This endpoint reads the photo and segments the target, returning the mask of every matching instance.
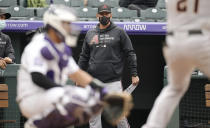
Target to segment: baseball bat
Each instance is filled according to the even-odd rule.
[[[132,84],[128,86],[124,91],[130,94],[134,91],[137,86],[136,84],[136,86]]]

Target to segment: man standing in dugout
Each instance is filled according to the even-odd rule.
[[[102,5],[98,7],[98,12],[96,16],[99,21],[99,23],[96,28],[88,31],[84,40],[83,45],[78,64],[79,64],[80,68],[86,71],[98,79],[106,83],[108,92],[119,92],[123,91],[121,80],[123,70],[124,66],[124,60],[127,59],[128,67],[131,73],[132,77],[132,84],[137,86],[139,82],[139,78],[137,74],[137,58],[135,53],[131,42],[128,36],[125,31],[121,28],[117,26],[109,20],[112,18],[111,9],[108,5]],[[101,113],[95,117],[90,119],[89,124],[91,128],[102,128],[101,121]],[[123,118],[116,127],[120,128],[130,128],[129,124],[126,118]]]
[[[7,65],[8,64],[13,63],[15,59],[13,46],[12,45],[11,40],[9,36],[1,32],[1,30],[5,28],[6,26],[6,22],[5,20],[10,18],[12,14],[4,12],[1,8],[0,11],[0,50],[1,48],[0,53],[0,69],[5,69]]]
[[[15,59],[14,50],[12,45],[11,40],[9,36],[1,32],[1,30],[3,30],[6,26],[6,22],[5,20],[10,18],[11,16],[11,14],[3,11],[4,10],[0,9],[0,69],[4,70],[5,68],[6,70],[7,64],[9,64],[14,63]],[[0,83],[5,83],[5,79],[4,77],[0,77]]]

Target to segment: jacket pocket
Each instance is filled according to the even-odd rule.
[[[104,62],[106,63],[93,63],[89,64],[88,72],[95,75],[105,75],[103,76],[109,75],[109,76],[117,73],[114,71],[113,63],[112,65],[112,63],[108,63]]]

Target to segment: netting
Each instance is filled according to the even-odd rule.
[[[210,128],[210,107],[207,107],[206,105],[205,86],[207,82],[207,79],[199,78],[194,79],[192,78],[191,84],[189,89],[185,95],[182,99],[179,106],[180,110],[180,128]]]

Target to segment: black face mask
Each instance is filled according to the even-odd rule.
[[[99,17],[99,22],[103,25],[107,25],[110,21],[110,17],[102,16],[104,17]]]

